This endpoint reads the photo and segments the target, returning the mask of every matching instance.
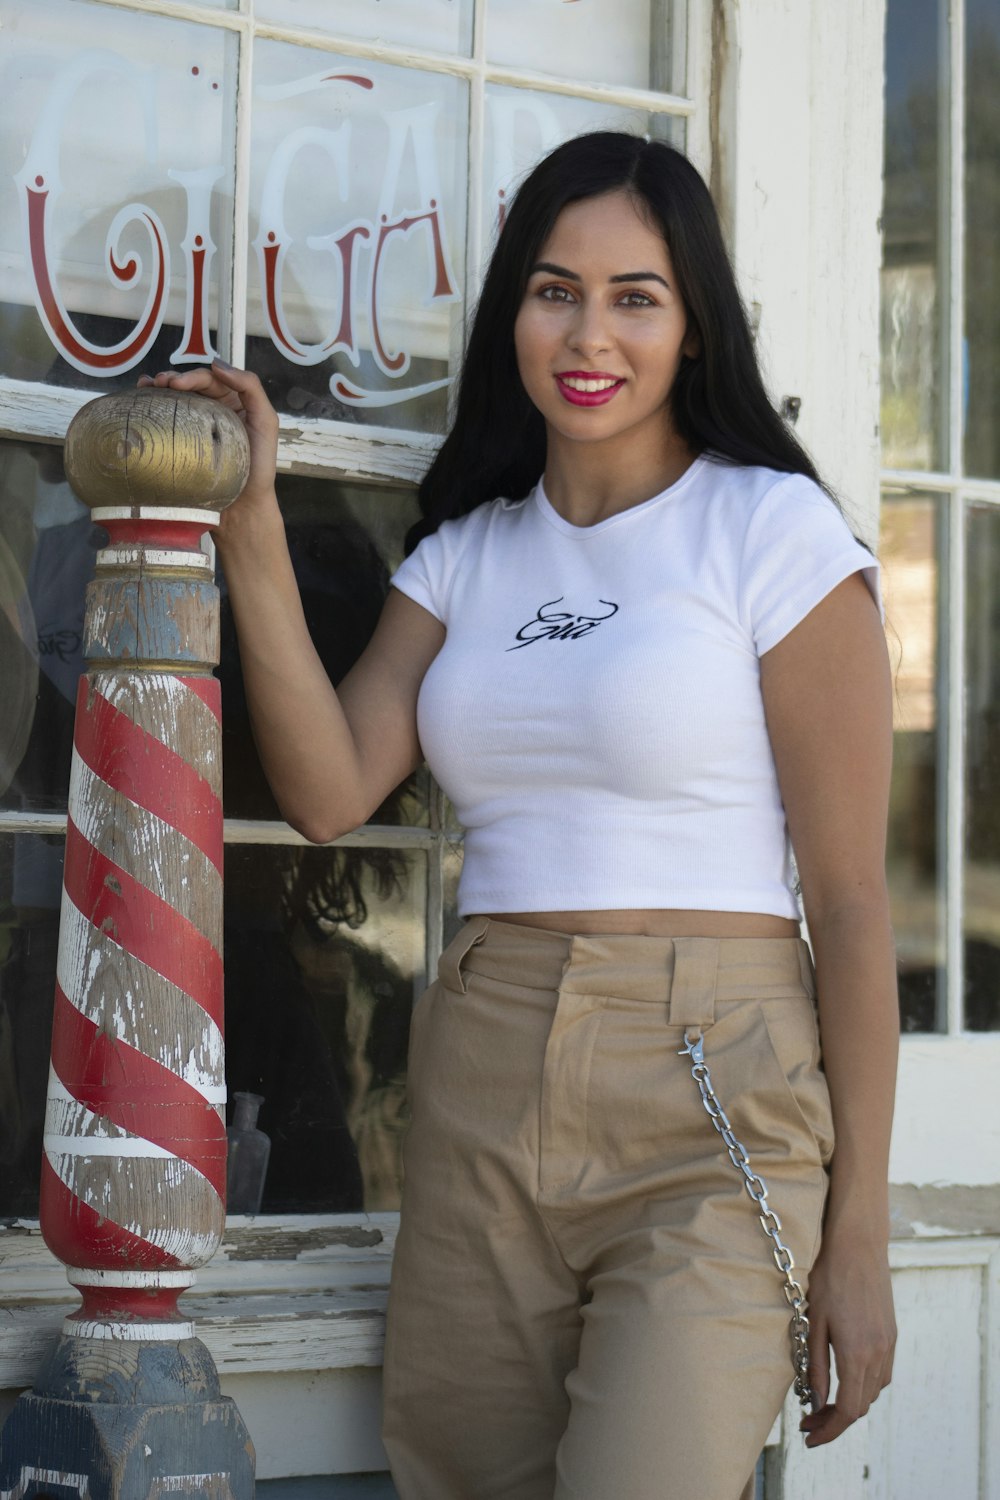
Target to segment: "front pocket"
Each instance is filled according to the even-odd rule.
[[[762,1018],[773,1055],[787,1086],[789,1096],[813,1136],[823,1164],[827,1165],[832,1158],[834,1147],[833,1119],[827,1080],[821,1064],[817,1020],[810,1002],[791,1000],[762,1005]]]
[[[751,1156],[770,1161],[806,1158],[824,1166],[832,1153],[832,1126],[826,1081],[820,1068],[814,1017],[808,1001],[804,997],[780,1001],[749,1000],[723,1007],[715,1022],[704,1030],[704,1055],[718,1100],[728,1116],[735,1135]],[[765,1011],[772,1012],[773,1030]]]

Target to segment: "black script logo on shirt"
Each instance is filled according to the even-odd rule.
[[[607,607],[607,614],[578,614],[567,611],[558,611],[555,607],[564,602],[564,595],[540,606],[535,617],[519,629],[516,635],[517,644],[505,649],[509,651],[515,651],[541,640],[558,641],[576,640],[592,633],[598,626],[618,612],[619,604],[599,598],[598,603]]]

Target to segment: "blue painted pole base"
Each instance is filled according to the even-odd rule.
[[[158,1500],[180,1495],[190,1500],[253,1500],[255,1459],[252,1442],[233,1400],[220,1394],[217,1372],[206,1347],[197,1339],[166,1343],[62,1336],[48,1358],[32,1391],[19,1398],[0,1435],[0,1500]]]

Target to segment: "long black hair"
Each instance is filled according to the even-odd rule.
[[[759,465],[820,480],[811,460],[769,401],[758,366],[751,331],[726,251],[717,214],[704,181],[682,153],[663,143],[621,132],[594,132],[567,141],[545,157],[524,181],[510,207],[487,272],[468,341],[453,425],[417,492],[422,516],[407,536],[407,550],[449,518],[461,515],[498,496],[523,499],[543,474],[546,452],[545,422],[525,392],[516,363],[514,327],[531,272],[560,212],[570,203],[624,189],[663,236],[671,258],[678,289],[700,349],[696,357],[683,356],[668,400],[675,430],[691,449],[744,465]]]

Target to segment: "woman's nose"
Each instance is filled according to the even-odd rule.
[[[581,304],[574,319],[569,339],[570,347],[590,357],[609,348],[613,340],[605,310],[597,304]]]

